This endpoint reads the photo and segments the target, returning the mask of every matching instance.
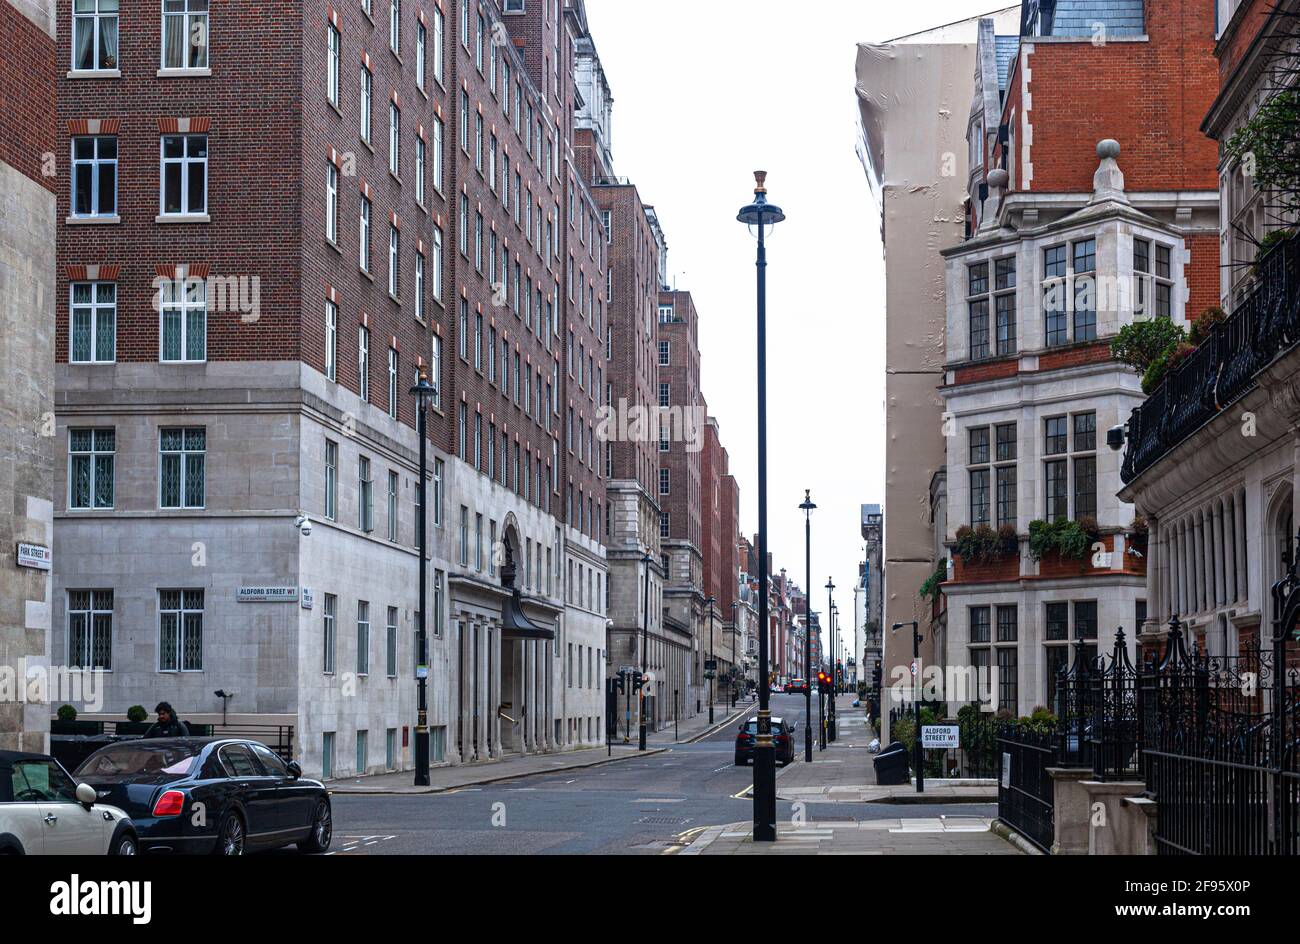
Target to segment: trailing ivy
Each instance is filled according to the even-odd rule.
[[[923,582],[918,591],[920,596],[928,601],[933,602],[937,597],[940,585],[947,577],[947,558],[940,558],[933,573]]]
[[[967,566],[974,563],[985,564],[1014,554],[1018,549],[1018,536],[1013,526],[1005,525],[996,531],[986,524],[981,524],[975,527],[963,526],[956,531],[955,551]]]

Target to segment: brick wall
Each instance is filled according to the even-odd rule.
[[[43,171],[44,155],[55,151],[55,105],[53,91],[55,84],[55,44],[47,33],[8,2],[0,2],[0,34],[7,37],[4,54],[0,59],[0,100],[5,104],[0,110],[0,159],[50,190],[56,189],[59,179]],[[56,155],[55,169],[62,177],[68,172],[67,156]]]

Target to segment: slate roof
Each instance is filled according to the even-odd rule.
[[[1051,36],[1091,36],[1094,31],[1094,23],[1104,23],[1108,36],[1137,36],[1145,33],[1143,0],[1057,0],[1051,31]]]

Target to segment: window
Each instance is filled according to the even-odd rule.
[[[661,513],[659,534],[661,538],[666,538],[670,536],[670,514],[665,512]]]
[[[73,7],[73,69],[83,71],[118,69],[118,23],[119,0],[75,0]]]
[[[443,150],[444,142],[444,124],[441,118],[435,115],[432,119],[433,160],[432,177],[434,187],[440,193],[444,192]]]
[[[390,0],[390,34],[389,38],[390,42],[390,49],[395,53],[400,53],[400,0]]]
[[[390,224],[388,291],[391,297],[397,299],[399,291],[399,248],[400,234],[396,226]]]
[[[661,408],[666,408],[670,406],[670,385],[667,383],[659,383],[659,390],[658,403]]]
[[[69,360],[73,363],[104,363],[115,361],[116,284],[111,282],[82,282],[71,285],[71,303]]]
[[[390,606],[387,608],[386,639],[385,651],[386,657],[386,676],[394,679],[398,673],[397,662],[398,664],[397,653],[398,611],[397,607]],[[390,743],[390,755],[391,753],[391,741]],[[388,764],[391,766],[391,759]]]
[[[372,141],[373,87],[373,75],[368,68],[362,65],[361,74],[360,127],[360,138],[367,143]]]
[[[658,360],[659,366],[670,366],[670,341],[658,341]]]
[[[388,540],[393,543],[398,541],[398,473],[389,469],[387,476],[387,522]]]
[[[670,470],[662,467],[659,471],[659,495],[670,495]]]
[[[337,167],[332,163],[327,163],[326,178],[325,225],[325,238],[332,243],[337,243],[338,237],[338,197],[339,175]]]
[[[390,102],[389,166],[390,173],[396,177],[400,177],[400,129],[401,121],[400,110],[396,103]]]
[[[444,81],[444,58],[445,18],[443,12],[437,5],[432,5],[431,10],[433,18],[433,71],[434,77],[441,85]]]
[[[970,335],[970,359],[981,359],[989,356],[989,301],[987,297],[988,287],[988,262],[968,266],[968,304]]]
[[[341,39],[339,31],[331,23],[327,27],[327,100],[337,108],[339,104],[339,97],[341,50]]]
[[[356,675],[361,676],[369,674],[370,625],[368,601],[359,600],[357,604],[356,633]]]
[[[361,401],[369,401],[369,330],[362,325],[358,329],[357,361],[358,377],[358,391]]]
[[[205,134],[184,135],[164,135],[161,140],[161,211],[163,215],[206,215],[208,140]]]
[[[334,442],[326,440],[325,445],[325,517],[330,520],[337,520],[337,481],[338,459],[338,445]]]
[[[434,570],[433,599],[433,634],[441,639],[444,631],[443,605],[445,581],[445,573],[440,570]]]
[[[113,136],[81,136],[72,138],[73,175],[72,216],[77,217],[111,217],[117,214],[116,196],[117,186],[117,139]]]
[[[432,510],[433,522],[436,527],[441,527],[443,523],[444,485],[444,461],[440,459],[435,459],[433,465],[433,505]]]
[[[462,567],[468,566],[469,560],[469,529],[468,518],[469,512],[467,507],[463,505],[460,508],[459,547],[459,561]]]
[[[442,409],[441,392],[442,360],[442,338],[438,335],[433,335],[432,341],[430,373],[431,383],[435,386],[432,398],[432,404],[435,409]]]
[[[337,628],[336,624],[337,606],[337,597],[332,594],[325,594],[323,600],[323,633],[322,637],[323,651],[322,669],[324,674],[334,674],[337,644]]]
[[[370,459],[362,455],[358,460],[358,528],[365,532],[373,532],[373,481],[371,477]]]
[[[483,533],[483,518],[482,514],[475,514],[475,570],[482,573],[484,560]]]
[[[68,647],[68,666],[77,668],[112,670],[113,590],[68,590]]]
[[[1017,348],[1016,315],[1015,306],[1016,270],[1014,257],[995,260],[994,300],[996,327],[996,353],[1000,356],[1015,354]]]
[[[425,317],[424,294],[425,268],[425,258],[423,254],[417,251],[415,258],[415,317],[423,322]]]
[[[1073,604],[1074,608],[1074,640],[1097,640],[1097,601],[1078,601]]]
[[[370,266],[371,200],[363,194],[360,198],[359,213],[359,251],[358,260],[361,271],[369,273]],[[330,170],[334,171],[333,165],[330,165]],[[335,207],[337,198],[335,194]]]
[[[970,643],[988,643],[990,639],[990,612],[988,606],[969,607]]]
[[[1063,245],[1045,248],[1044,253],[1044,307],[1046,332],[1045,341],[1048,346],[1061,345],[1071,341],[1088,341],[1096,338],[1096,242],[1093,237],[1070,243],[1067,265],[1067,246]]]
[[[1066,641],[1068,637],[1068,603],[1046,603],[1045,639],[1049,641]]]
[[[1071,467],[1073,471],[1073,513],[1076,520],[1083,515],[1094,515],[1096,510],[1096,425],[1095,413],[1089,412],[1066,417],[1050,417],[1045,420],[1044,455],[1055,457],[1045,460],[1045,492],[1047,501],[1046,514],[1049,521],[1062,520],[1070,516],[1070,493],[1068,477]],[[1067,445],[1072,433],[1073,450]]]
[[[1171,247],[1154,244],[1154,270],[1153,265],[1153,245],[1149,240],[1135,239],[1133,262],[1135,288],[1134,293],[1134,315],[1154,315],[1158,317],[1171,317],[1172,312]]]
[[[443,261],[443,232],[441,228],[435,225],[432,231],[432,257],[431,286],[433,299],[441,304],[443,300],[443,279],[442,275]]]
[[[159,591],[159,671],[167,672],[203,671],[203,629],[204,591],[200,589],[168,589]]]
[[[205,462],[206,432],[204,427],[160,428],[160,508],[203,508],[205,500]]]
[[[163,0],[162,69],[203,69],[208,67],[208,0]]]
[[[997,642],[1015,642],[1017,638],[1017,609],[1015,605],[999,605],[996,610],[997,620]]]
[[[68,507],[72,509],[104,509],[114,507],[115,452],[115,430],[111,428],[101,429],[75,429],[69,429],[69,490]]]
[[[160,284],[161,328],[162,340],[161,361],[203,361],[206,357],[206,285],[203,280],[195,278],[165,280]],[[110,331],[108,343],[112,344]]]
[[[990,453],[990,427],[978,427],[969,429],[970,525],[990,524],[991,498],[996,497],[996,526],[1017,525],[1016,488],[1016,427],[1014,423],[996,425],[992,429],[997,442],[995,452]],[[996,496],[990,496],[990,485],[996,486]]]
[[[416,140],[416,153],[415,176],[416,198],[417,203],[423,206],[425,202],[426,145],[424,138],[417,135]]]
[[[1017,648],[1008,646],[997,648],[998,684],[998,701],[999,711],[1004,709],[1014,712],[1018,711],[1018,681]]]
[[[337,381],[337,332],[338,306],[333,300],[325,300],[325,373],[328,380]]]

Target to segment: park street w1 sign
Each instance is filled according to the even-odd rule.
[[[922,747],[926,749],[951,749],[959,747],[959,727],[955,725],[922,725]]]

